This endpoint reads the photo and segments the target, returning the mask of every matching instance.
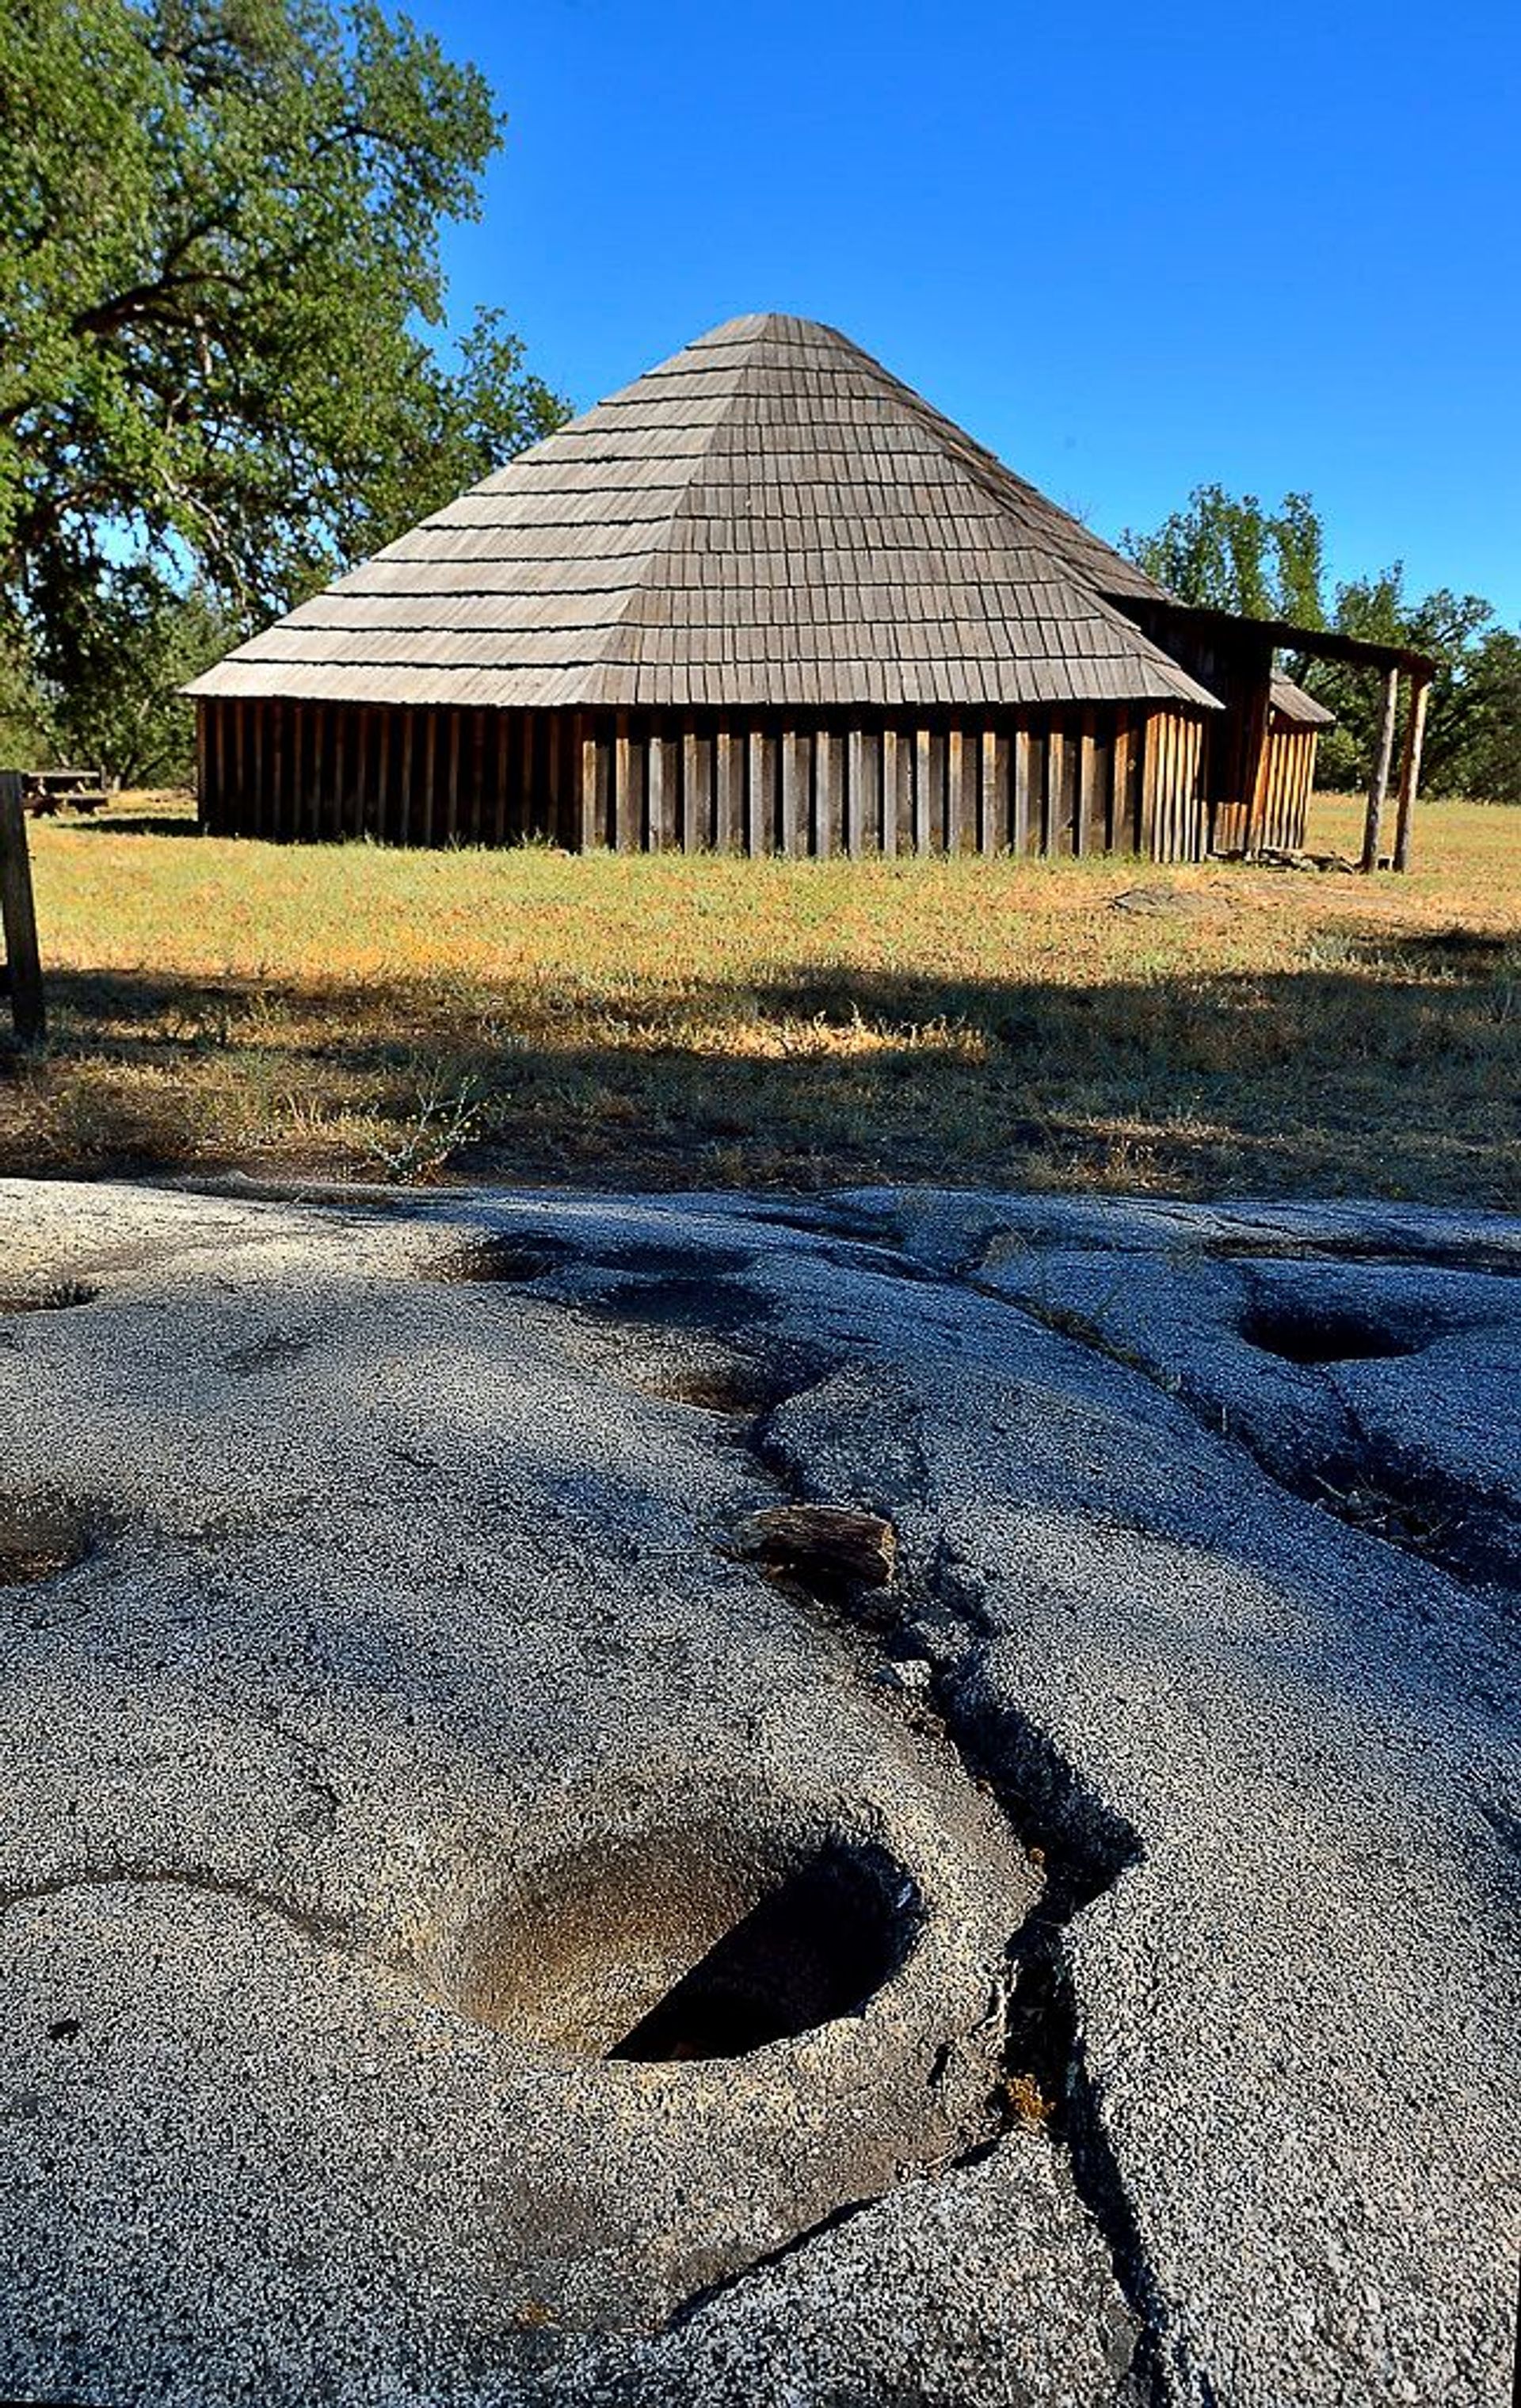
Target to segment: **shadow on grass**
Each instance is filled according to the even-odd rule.
[[[1212,971],[1087,985],[954,980],[844,968],[698,987],[654,982],[631,999],[536,985],[409,982],[273,988],[249,979],[187,982],[138,973],[55,973],[49,984],[55,1034],[44,1057],[0,1072],[0,1168],[8,1173],[175,1169],[277,1162],[362,1172],[637,1185],[823,1185],[874,1179],[961,1183],[1359,1192],[1515,1207],[1521,1203],[1521,1014],[1514,953],[1456,933],[1338,939],[1335,966],[1266,974]]]
[[[164,836],[198,838],[203,832],[195,816],[186,814],[158,815],[144,813],[123,813],[99,818],[85,817],[66,823],[70,833],[79,832],[110,836]]]

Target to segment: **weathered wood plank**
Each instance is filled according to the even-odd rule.
[[[768,731],[755,726],[749,731],[747,744],[747,811],[746,848],[752,857],[761,857],[775,850],[779,815],[777,740]]]
[[[859,746],[853,770],[853,785],[858,781],[859,792],[856,814],[859,852],[863,856],[881,854],[882,816],[882,746],[880,729],[863,728],[859,733]]]
[[[1056,852],[1060,842],[1061,793],[1065,753],[1065,733],[1054,723],[1044,732],[1044,773],[1040,795],[1040,852],[1047,856]]]
[[[395,837],[398,843],[409,846],[413,842],[412,821],[414,750],[415,746],[415,712],[404,710],[395,714],[398,721],[398,788],[395,819]]]
[[[456,843],[458,827],[460,767],[459,715],[453,708],[439,711],[439,734],[440,749],[443,755],[440,840],[448,847]]]
[[[1092,847],[1092,818],[1096,787],[1096,753],[1095,713],[1090,707],[1082,711],[1076,741],[1076,788],[1073,827],[1073,850],[1080,856],[1086,855]]]
[[[902,741],[898,729],[887,728],[882,731],[881,741],[881,849],[886,857],[895,857],[898,852]]]
[[[845,738],[836,727],[821,727],[813,752],[813,847],[822,862],[829,862],[845,851],[845,779],[848,775]]]
[[[491,766],[491,843],[505,846],[510,825],[510,765],[512,761],[512,724],[509,711],[495,710],[491,714],[491,753],[495,754]]]
[[[1165,710],[1157,721],[1157,810],[1155,814],[1155,857],[1162,862],[1172,860],[1172,796],[1177,777],[1177,720],[1170,710]]]
[[[615,796],[615,848],[621,853],[640,851],[643,841],[643,748],[631,733],[628,713],[620,710],[614,720]]]
[[[966,739],[963,728],[954,724],[947,732],[945,743],[946,790],[946,846],[950,853],[960,853],[966,849],[968,838],[966,824],[965,763]]]
[[[1238,689],[1240,702],[1236,715],[1240,735],[1239,800],[1243,810],[1241,850],[1250,858],[1259,847],[1259,828],[1270,738],[1270,687],[1272,662],[1271,650],[1258,650],[1241,670]]]
[[[332,730],[333,785],[332,834],[335,841],[345,841],[348,835],[348,712],[342,705],[330,708]]]
[[[611,779],[611,741],[606,728],[592,712],[576,713],[578,772],[576,844],[582,853],[608,843]]]
[[[41,1042],[46,1037],[46,1001],[38,944],[25,818],[22,807],[22,773],[0,771],[0,928],[4,937],[12,1020],[17,1042],[25,1048]]]
[[[1015,729],[1012,741],[1011,850],[1017,856],[1026,856],[1030,850],[1032,781],[1031,737],[1028,727],[1021,724]]]
[[[858,725],[849,730],[846,746],[845,797],[845,850],[852,858],[859,858],[865,850],[864,830],[866,805],[866,772],[864,752],[864,733]]]
[[[229,801],[233,834],[243,834],[242,754],[244,705],[240,696],[229,702],[230,775]]]
[[[928,850],[943,853],[948,847],[947,739],[943,730],[931,727],[928,733],[927,756],[927,810]]]
[[[417,789],[413,803],[413,823],[416,839],[428,848],[435,843],[438,760],[438,712],[432,709],[424,709],[421,714],[421,762]]]
[[[270,832],[265,764],[266,704],[262,699],[251,706],[253,755],[252,766],[251,803],[252,833],[261,839],[267,839]]]
[[[372,818],[373,832],[378,841],[388,842],[394,840],[395,831],[391,817],[390,776],[391,768],[391,725],[393,714],[390,709],[381,707],[377,713],[377,748],[376,781]]]
[[[714,843],[713,743],[711,735],[688,719],[682,737],[682,843],[688,853],[710,850]]]
[[[809,737],[793,726],[783,731],[781,740],[781,848],[789,858],[798,858],[806,852],[810,797],[810,757],[811,747]]]
[[[464,840],[475,847],[484,841],[487,830],[486,812],[486,711],[482,709],[473,709],[469,714],[470,725],[467,806],[464,824]]]
[[[715,808],[715,845],[720,853],[732,854],[742,849],[745,830],[745,749],[743,737],[726,725],[719,728],[714,739]]]
[[[931,769],[930,752],[931,731],[925,725],[915,729],[913,738],[913,850],[920,854],[927,854],[931,849],[930,802]]]
[[[991,858],[1007,841],[1007,797],[1004,790],[1007,771],[1007,741],[993,725],[983,727],[980,740],[979,810],[979,847],[983,855]]]
[[[677,832],[679,796],[677,789],[678,761],[676,739],[663,733],[652,733],[646,738],[647,779],[647,845],[653,853],[671,850]]]
[[[1122,705],[1116,712],[1112,741],[1112,801],[1107,841],[1112,850],[1134,850],[1134,830],[1132,823],[1131,769],[1133,738],[1129,710]]]
[[[203,824],[215,833],[223,833],[226,826],[227,742],[228,705],[222,700],[211,700],[201,706],[206,711],[209,742],[207,759],[208,792],[203,796],[201,814]]]
[[[897,810],[897,852],[900,856],[911,854],[915,849],[915,773],[914,742],[912,731],[905,726],[898,731]]]
[[[323,789],[321,752],[322,712],[319,706],[307,701],[298,714],[301,736],[297,760],[297,775],[300,781],[299,819],[302,837],[308,842],[318,840],[323,833]]]
[[[1155,829],[1155,800],[1156,782],[1156,752],[1159,740],[1158,726],[1164,713],[1154,710],[1145,713],[1137,731],[1141,751],[1140,833],[1139,852],[1148,857],[1152,855]]]
[[[345,824],[350,838],[362,838],[375,833],[372,753],[373,712],[364,707],[352,707],[350,738],[349,818]]]

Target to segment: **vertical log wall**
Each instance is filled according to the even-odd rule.
[[[1251,816],[1250,843],[1251,851],[1299,851],[1305,842],[1308,808],[1313,786],[1318,738],[1317,728],[1274,724],[1270,727],[1256,813]],[[1215,805],[1211,844],[1215,853],[1228,856],[1244,852],[1248,845],[1248,810],[1244,803],[1226,802]]]
[[[538,837],[566,846],[807,855],[1139,852],[1163,861],[1201,858],[1206,839],[1201,715],[1147,706],[1100,706],[1027,713],[816,724],[777,714],[550,712],[219,698],[199,703],[200,813],[208,832],[287,841],[360,838],[406,845],[500,845]]]

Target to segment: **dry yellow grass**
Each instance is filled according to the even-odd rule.
[[[540,1182],[815,1185],[876,1178],[1214,1193],[1304,1189],[1521,1205],[1517,1058],[1521,1032],[1521,812],[1452,804],[1424,809],[1414,874],[1374,879],[1217,865],[1165,872],[1135,862],[826,864],[282,848],[193,838],[182,805],[128,799],[96,823],[37,824],[33,851],[53,1030],[43,1056],[0,1061],[0,1169],[24,1172],[253,1167],[400,1177],[481,1176]],[[1317,804],[1313,843],[1350,851],[1358,806]]]

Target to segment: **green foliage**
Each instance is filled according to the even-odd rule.
[[[0,17],[0,581],[7,628],[37,678],[67,698],[92,679],[114,628],[133,663],[177,654],[199,610],[222,611],[234,631],[268,619],[547,431],[564,415],[495,313],[480,316],[450,366],[435,346],[446,321],[438,235],[444,220],[476,215],[481,177],[502,131],[483,78],[447,59],[436,39],[365,0],[336,12],[318,0],[14,0]],[[202,599],[178,623],[169,604],[195,585]]]
[[[1291,619],[1299,624],[1318,628],[1326,624],[1322,601],[1324,537],[1321,523],[1308,494],[1287,494],[1276,510],[1267,510],[1256,495],[1231,496],[1218,484],[1197,487],[1184,509],[1174,513],[1151,536],[1126,530],[1120,545],[1146,572],[1184,601],[1250,617]]]
[[[1327,604],[1323,523],[1309,494],[1290,494],[1270,510],[1254,495],[1234,498],[1217,484],[1201,486],[1153,536],[1124,535],[1121,548],[1184,602],[1408,647],[1434,658],[1424,754],[1423,784],[1429,793],[1521,802],[1521,637],[1497,625],[1492,607],[1480,597],[1442,589],[1416,600],[1406,595],[1401,563],[1370,578],[1340,583]],[[1331,789],[1364,787],[1370,779],[1382,704],[1381,680],[1364,668],[1291,652],[1285,662],[1289,674],[1337,714],[1337,726],[1323,733],[1319,753],[1319,781]]]
[[[20,631],[0,623],[0,766],[39,766],[53,757],[54,748],[50,710],[48,700],[36,675],[27,648]]]
[[[71,663],[68,683],[59,694],[52,713],[53,748],[72,760],[105,764],[125,785],[163,787],[191,783],[194,764],[194,708],[178,690],[227,650],[237,633],[208,587],[195,581],[180,593],[140,564],[108,572],[94,591],[93,604]]]
[[[1465,748],[1454,778],[1456,790],[1506,804],[1521,805],[1521,634],[1499,627],[1487,628],[1469,659],[1466,680],[1468,708]]]
[[[1431,794],[1484,794],[1470,781],[1476,767],[1471,745],[1476,730],[1472,680],[1494,613],[1482,598],[1441,590],[1414,602],[1404,594],[1402,566],[1397,564],[1375,578],[1344,583],[1337,588],[1333,623],[1341,632],[1370,640],[1408,645],[1431,656],[1439,666],[1430,690],[1423,760],[1423,787]],[[1338,725],[1323,735],[1319,765],[1321,782],[1335,787],[1360,787],[1369,782],[1381,713],[1380,680],[1364,669],[1339,663],[1300,659],[1291,663],[1291,671],[1338,715]],[[1517,767],[1521,770],[1521,724],[1511,731]]]

